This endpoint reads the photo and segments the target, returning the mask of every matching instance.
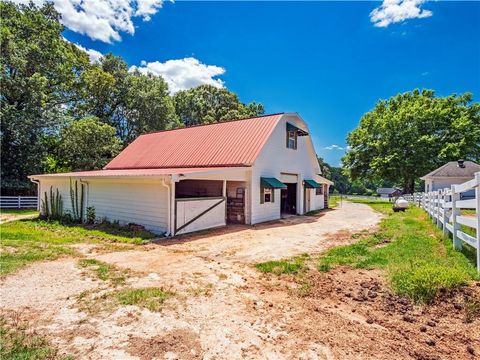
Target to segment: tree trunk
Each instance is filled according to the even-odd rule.
[[[412,194],[414,191],[414,178],[412,178],[408,177],[404,179],[403,189],[403,193],[406,194]]]

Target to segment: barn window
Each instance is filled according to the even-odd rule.
[[[315,189],[316,191],[316,195],[323,195],[323,186],[322,186],[320,187],[319,187]]]
[[[273,202],[273,193],[272,189],[266,188],[264,190],[264,203]]]
[[[294,149],[298,148],[297,147],[297,141],[296,132],[294,131],[288,131],[287,134],[287,148]]]

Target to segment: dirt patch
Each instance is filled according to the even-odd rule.
[[[330,356],[341,359],[360,358],[391,359],[394,353],[396,358],[409,359],[473,359],[480,354],[480,344],[479,319],[466,321],[466,306],[480,296],[480,287],[475,285],[442,293],[432,304],[425,306],[414,305],[410,300],[392,294],[386,285],[381,272],[341,268],[328,273],[310,272],[308,277],[311,287],[307,296],[296,301],[292,299],[295,308],[303,310],[295,313],[283,330],[295,338],[286,347],[287,354],[294,354],[296,350],[309,349],[318,354],[314,344],[321,344],[326,358]],[[283,317],[280,313],[271,313],[269,321],[275,321],[275,317]],[[287,281],[284,286],[291,287],[296,285]],[[281,293],[275,297],[281,299]]]
[[[157,336],[150,338],[131,337],[128,343],[127,352],[138,357],[143,360],[149,360],[155,358],[166,358],[191,360],[203,358],[203,351],[202,351],[198,335],[191,331],[186,329],[179,329],[170,332],[162,336]]]

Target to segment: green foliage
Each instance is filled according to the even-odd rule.
[[[162,309],[163,305],[166,300],[175,294],[162,288],[152,287],[147,288],[129,289],[122,290],[116,293],[116,298],[119,303],[123,305],[135,305],[141,307],[147,308],[151,311],[159,311]]]
[[[222,121],[245,118],[261,115],[265,112],[262,104],[252,103],[247,105],[240,102],[236,94],[224,88],[219,88],[209,85],[202,85],[188,90],[180,91],[174,95],[174,100],[176,112],[180,118],[181,122],[186,126],[212,123]]]
[[[100,121],[94,117],[88,117],[73,122],[61,130],[57,156],[57,161],[56,166],[64,171],[87,170],[101,169],[115,156],[119,153],[122,148],[121,142],[116,135],[116,129],[111,126]]]
[[[75,255],[75,251],[70,245],[76,243],[117,243],[142,244],[155,237],[155,235],[147,231],[132,230],[128,228],[108,223],[104,223],[91,226],[86,226],[75,224],[65,224],[58,221],[37,220],[30,220],[14,221],[2,224],[2,241],[0,245],[0,275],[5,275],[34,261],[52,260],[67,255]]]
[[[44,194],[44,199],[42,199],[42,204],[41,204],[43,216],[50,220],[58,220],[62,219],[63,215],[63,199],[57,188],[54,193],[52,185],[49,190],[49,196],[46,191]]]
[[[417,302],[427,302],[434,298],[441,289],[458,287],[467,284],[470,280],[478,278],[474,263],[461,253],[454,250],[450,239],[445,239],[440,231],[433,226],[422,209],[416,208],[410,208],[404,213],[393,213],[389,203],[374,202],[369,205],[389,216],[381,221],[379,230],[372,235],[366,236],[356,243],[351,245],[336,247],[326,252],[319,261],[318,267],[320,271],[328,271],[333,267],[340,265],[349,265],[360,268],[384,268],[387,272],[388,280],[393,290],[398,294],[407,296]]]
[[[415,180],[447,162],[461,158],[470,159],[477,162],[480,158],[480,104],[472,102],[472,95],[468,93],[437,98],[432,90],[415,91],[397,95],[387,100],[379,101],[373,110],[363,116],[358,127],[349,134],[347,139],[350,149],[342,160],[352,179],[366,178],[370,179],[379,178],[402,184],[405,192],[413,192]]]
[[[92,206],[90,206],[86,208],[86,220],[87,224],[94,224],[96,219],[95,208]]]
[[[1,172],[2,182],[8,181],[25,183],[27,175],[42,172],[41,162],[49,149],[46,139],[60,127],[63,122],[67,107],[72,106],[76,99],[76,89],[78,85],[78,76],[88,64],[88,56],[62,37],[63,26],[59,22],[60,17],[50,2],[39,9],[33,5],[18,5],[2,1],[0,7],[2,18],[0,26],[0,91],[1,141],[2,163]]]
[[[84,196],[85,186],[82,182],[78,187],[78,179],[74,183],[70,177],[70,194],[72,213],[72,221],[82,223],[84,220]],[[80,191],[80,196],[78,195]]]

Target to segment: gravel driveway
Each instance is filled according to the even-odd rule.
[[[318,253],[330,247],[352,241],[348,234],[368,229],[377,224],[382,216],[365,205],[345,202],[335,209],[324,211],[315,216],[298,216],[255,226],[233,226],[163,241],[134,250],[96,254],[95,249],[86,247],[87,256],[127,269],[131,272],[126,287],[162,287],[175,292],[176,296],[168,301],[162,312],[151,312],[131,305],[87,314],[81,308],[77,300],[81,291],[103,291],[106,285],[77,266],[78,259],[63,259],[51,262],[37,263],[5,278],[0,281],[1,307],[4,312],[17,312],[51,340],[62,352],[74,354],[76,358],[101,359],[149,359],[154,353],[158,358],[227,359],[260,358],[282,359],[297,356],[302,350],[292,339],[302,335],[285,333],[288,318],[299,311],[295,302],[283,294],[266,294],[262,278],[252,265],[260,261],[284,258],[303,253]],[[269,310],[274,295],[278,316],[267,321],[263,314]],[[329,349],[313,344],[312,351],[322,358],[329,357]]]

